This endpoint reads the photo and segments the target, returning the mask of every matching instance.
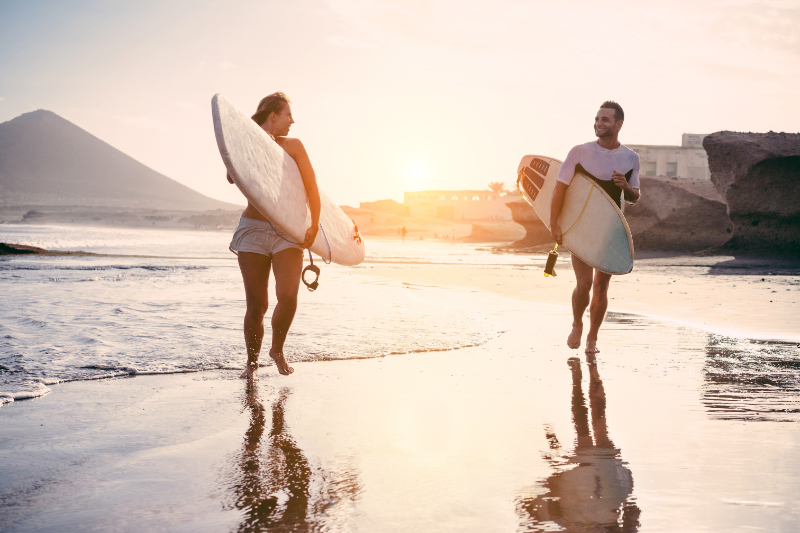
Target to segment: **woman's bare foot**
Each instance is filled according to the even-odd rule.
[[[578,349],[581,344],[582,330],[583,326],[582,323],[578,324],[573,323],[573,328],[568,338],[567,343],[569,348],[574,349]]]
[[[277,367],[280,374],[284,375],[288,375],[294,372],[293,368],[288,366],[286,361],[282,352],[276,352],[271,349],[269,353],[270,357],[275,361]]]
[[[245,369],[240,376],[240,379],[254,379],[257,377],[258,363],[256,362],[252,362],[247,365]]]

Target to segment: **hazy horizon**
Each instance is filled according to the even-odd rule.
[[[6,2],[0,5],[0,44],[6,52],[0,60],[0,123],[40,108],[53,111],[153,169],[212,198],[242,204],[242,195],[226,181],[211,126],[210,99],[221,91],[246,112],[252,112],[261,96],[280,89],[292,98],[295,123],[290,134],[305,142],[322,188],[338,203],[350,205],[387,198],[401,200],[403,190],[484,188],[490,181],[512,182],[520,157],[531,152],[563,158],[571,146],[593,139],[591,123],[598,105],[607,98],[621,102],[627,114],[620,141],[629,144],[680,144],[680,134],[720,131],[800,131],[800,0],[732,0],[709,2],[617,2],[612,9],[593,2],[498,2],[404,1],[375,3],[357,0],[299,1],[293,3],[208,0],[190,3],[144,1],[129,5],[108,5],[102,2]]]

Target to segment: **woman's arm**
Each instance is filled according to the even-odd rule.
[[[284,138],[281,144],[285,151],[294,159],[298,166],[308,197],[309,207],[311,214],[311,224],[306,233],[305,238],[302,244],[304,248],[309,248],[313,243],[318,232],[321,203],[315,173],[307,153],[302,143],[299,139],[289,138]]]

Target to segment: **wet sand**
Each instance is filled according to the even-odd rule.
[[[720,334],[746,338],[800,341],[800,262],[786,262],[763,260],[737,260],[732,257],[680,257],[637,260],[634,271],[627,275],[613,277],[609,294],[609,311],[633,313],[675,322]],[[521,300],[551,303],[555,305],[570,305],[571,294],[575,287],[569,253],[562,253],[557,264],[557,278],[544,278],[542,269],[474,268],[460,268],[418,265],[398,267],[379,265],[367,265],[368,273],[402,282],[433,286],[450,286],[490,292]]]
[[[759,343],[637,315],[612,313],[602,331],[599,356],[594,365],[564,345],[570,314],[566,306],[540,303],[559,300],[570,291],[566,274],[545,290],[508,282],[509,270],[360,269],[404,282],[414,297],[459,309],[478,310],[506,331],[483,346],[451,351],[397,355],[376,359],[297,363],[292,377],[279,377],[272,366],[261,369],[262,379],[250,388],[231,372],[210,372],[60,384],[42,399],[12,403],[0,410],[0,531],[258,531],[272,527],[277,531],[543,531],[547,530],[688,531],[795,531],[800,519],[799,390],[792,365],[799,361],[796,343]],[[715,292],[733,318],[751,311],[724,291]],[[635,305],[667,308],[669,287],[661,287],[656,301],[630,296]],[[451,290],[432,291],[446,277]],[[510,272],[528,278],[532,271]]]

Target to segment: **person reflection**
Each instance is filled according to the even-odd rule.
[[[351,509],[361,490],[356,473],[349,469],[336,473],[312,466],[302,451],[288,432],[284,414],[288,391],[282,390],[271,406],[271,424],[267,424],[267,412],[259,397],[259,382],[249,381],[246,385],[246,393],[243,404],[250,414],[250,423],[244,439],[243,448],[234,461],[234,470],[231,476],[232,502],[224,507],[243,511],[243,518],[236,531],[243,532],[268,531],[315,531],[347,514],[340,504],[348,501]]]
[[[571,532],[595,531],[616,532],[638,532],[640,511],[631,495],[633,487],[632,473],[625,465],[609,436],[605,415],[606,399],[603,383],[599,375],[596,363],[593,356],[588,364],[589,376],[589,408],[587,409],[582,390],[582,378],[581,363],[578,358],[572,358],[568,361],[572,374],[572,414],[577,435],[574,455],[558,456],[559,443],[555,434],[549,429],[547,435],[553,454],[547,457],[556,471],[542,483],[549,492],[535,497],[521,497],[516,501],[523,531],[543,531],[543,522],[555,523]]]

